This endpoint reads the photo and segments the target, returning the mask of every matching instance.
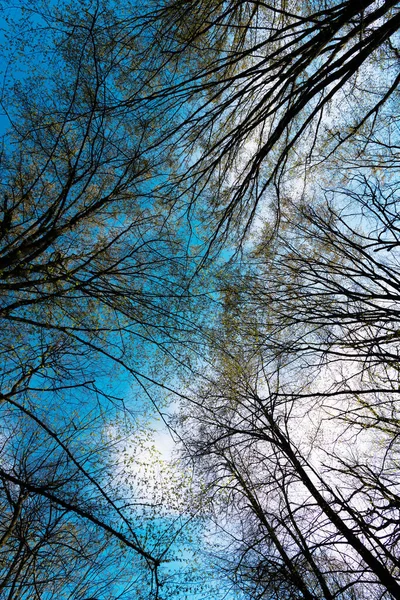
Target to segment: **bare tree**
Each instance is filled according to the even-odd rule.
[[[170,85],[161,85],[148,96],[148,106],[175,107],[177,124],[168,135],[179,139],[182,161],[189,165],[183,175],[179,171],[168,190],[171,198],[177,196],[193,209],[196,199],[213,214],[213,228],[208,233],[210,240],[225,236],[229,229],[239,236],[247,232],[262,199],[272,200],[279,211],[283,183],[292,182],[295,168],[298,177],[310,176],[311,169],[331,157],[337,157],[341,149],[366,130],[370,136],[380,131],[383,113],[397,99],[398,73],[397,34],[400,22],[396,1],[296,2],[238,2],[231,4],[215,1],[181,3],[173,1],[164,3],[148,17],[158,29],[158,41],[154,51],[165,57],[165,69],[176,76]]]
[[[249,598],[396,598],[400,595],[398,566],[399,522],[398,452],[399,448],[398,293],[398,185],[391,179],[384,181],[358,173],[346,187],[299,206],[287,200],[282,213],[281,229],[272,243],[269,231],[239,270],[226,276],[222,320],[216,326],[205,383],[193,395],[193,410],[181,412],[187,458],[194,461],[206,484],[207,495],[231,540],[231,553],[224,569]]]

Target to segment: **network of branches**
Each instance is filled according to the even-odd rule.
[[[396,0],[274,0],[270,1],[89,0],[48,3],[38,0],[0,1],[3,22],[0,41],[1,96],[0,285],[0,593],[1,599],[148,600],[219,598],[282,600],[400,600],[399,373],[400,306],[399,129],[398,109],[400,5]],[[152,443],[162,423],[177,446],[174,461],[162,459]]]

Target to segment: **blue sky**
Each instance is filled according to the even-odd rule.
[[[165,599],[173,597],[197,600],[210,597],[227,600],[235,598],[226,588],[220,577],[211,567],[209,558],[203,552],[204,534],[207,518],[193,516],[185,512],[180,516],[171,512],[167,504],[161,508],[149,508],[143,522],[146,526],[137,528],[136,534],[146,540],[145,544],[151,549],[151,537],[153,531],[158,546],[160,531],[164,531],[161,546],[171,546],[166,556],[171,557],[161,571],[166,576]],[[150,398],[139,384],[139,380],[148,385],[145,379],[134,380],[123,368],[116,370],[106,358],[98,361],[95,382],[98,389],[107,388],[107,393],[115,397],[116,405],[125,403],[133,415],[127,441],[137,448],[147,448],[140,460],[144,463],[149,462],[150,481],[141,485],[148,488],[155,485],[154,495],[160,495],[160,484],[152,473],[152,468],[162,480],[174,468],[168,465],[174,445],[172,438]],[[42,19],[34,12],[21,10],[14,4],[11,9],[7,1],[0,4],[3,18],[0,33],[0,79],[3,83],[3,102],[5,109],[0,114],[0,133],[4,136],[10,124],[7,112],[14,120],[14,109],[7,96],[7,86],[30,81],[30,85],[35,85],[35,76],[46,75],[45,38],[42,30]],[[84,458],[86,448],[78,449],[86,439],[98,447],[111,431],[118,427],[118,409],[110,409],[100,401],[97,406],[91,406],[95,396],[93,390],[89,390],[86,396],[64,394],[55,399],[50,391],[37,393],[43,405],[37,404],[38,414],[52,426],[56,427],[62,422],[71,418],[75,427],[82,428],[82,438],[76,437],[71,445]],[[143,367],[143,372],[152,378],[157,355],[151,344],[137,347],[137,355],[134,359],[135,364]],[[167,415],[175,409],[166,398],[167,392],[152,386],[153,399],[159,409]],[[180,232],[185,246],[189,243],[196,245],[199,240],[194,232],[196,228],[191,222],[191,234],[187,228],[188,222],[183,219]],[[21,49],[12,28],[22,22],[25,33],[32,29],[28,35],[28,43]],[[139,581],[135,586],[135,592],[129,591],[126,597],[136,599],[137,587],[144,585]],[[95,462],[91,459],[85,463],[89,472],[95,472]],[[32,382],[32,387],[41,387],[43,378],[39,375]],[[173,389],[178,380],[170,377],[167,386]],[[133,488],[137,495],[141,494],[139,483],[134,483]],[[177,315],[177,321],[185,321],[186,315]],[[102,430],[91,429],[93,421],[98,429],[102,423]],[[176,535],[186,521],[191,523]],[[4,141],[6,149],[10,142],[6,137]],[[154,452],[147,451],[153,444],[155,448]],[[65,401],[71,402],[67,411]],[[108,411],[106,419],[100,414]],[[135,441],[131,439],[136,427]],[[124,448],[118,450],[124,457]],[[46,86],[46,79],[39,84]],[[141,354],[146,347],[147,355]],[[134,569],[132,579],[137,577]],[[173,494],[171,488],[165,492]]]

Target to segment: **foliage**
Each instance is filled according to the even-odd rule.
[[[171,517],[167,502],[162,510],[156,496],[140,499],[149,481],[144,476],[134,485],[130,470],[113,451],[117,442],[109,436],[116,427],[135,442],[136,452],[147,442],[142,430],[165,403],[157,388],[169,393],[174,386],[165,381],[165,369],[172,363],[177,373],[194,328],[190,320],[185,278],[191,268],[183,252],[187,241],[177,214],[170,218],[153,194],[161,168],[160,148],[154,148],[154,115],[115,105],[122,101],[121,80],[139,90],[143,84],[139,65],[126,64],[118,41],[127,25],[117,5],[95,4],[49,6],[34,1],[16,13],[16,7],[3,8],[9,20],[6,30],[10,66],[17,65],[16,75],[5,71],[2,104],[9,122],[2,149],[0,289],[2,461],[1,466],[3,517],[1,526],[2,552],[12,560],[2,564],[2,593],[7,597],[86,597],[90,595],[158,598],[163,580],[159,568],[178,537],[184,545],[178,498]],[[35,56],[27,63],[18,53]]]
[[[395,0],[238,2],[155,0],[143,5],[134,0],[47,3],[31,0],[1,7],[5,23],[0,51],[3,62],[0,215],[0,594],[7,598],[193,598],[207,596],[315,599],[400,598],[398,559],[399,316],[398,129],[398,4]],[[180,470],[163,460],[152,445],[156,417],[169,427],[188,464]],[[210,519],[218,524],[217,544],[209,543]],[[178,397],[182,405],[175,423],[169,416]],[[206,543],[211,551],[205,563],[198,556]]]

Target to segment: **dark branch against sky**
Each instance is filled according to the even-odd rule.
[[[224,2],[217,0],[90,1],[53,3],[31,0],[0,5],[3,22],[1,37],[0,342],[0,596],[5,598],[128,599],[139,600],[243,598],[333,600],[400,598],[399,559],[398,269],[399,263],[398,153],[399,7],[395,0]],[[158,453],[155,442],[167,431],[177,452],[167,458]]]

